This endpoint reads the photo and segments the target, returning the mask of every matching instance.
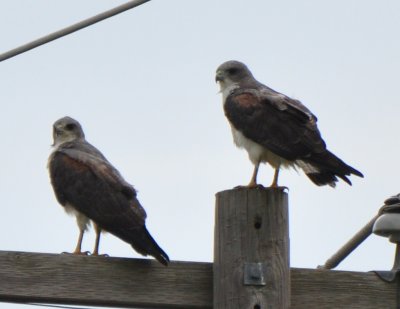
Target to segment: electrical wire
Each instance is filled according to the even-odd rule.
[[[62,29],[20,46],[4,53],[0,54],[0,62],[30,50],[67,35],[106,19],[138,6],[145,3],[151,0],[133,0],[126,3],[104,12]]]

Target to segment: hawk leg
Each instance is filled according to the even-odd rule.
[[[82,242],[83,240],[84,230],[80,230],[80,231],[77,244],[75,249],[73,253],[74,254],[79,254],[83,253],[81,251]]]
[[[289,188],[286,187],[284,186],[278,186],[278,179],[280,168],[276,168],[274,174],[273,182],[272,183],[270,187],[271,188],[276,188],[284,190]]]
[[[84,232],[84,229],[80,229],[80,231],[77,244],[75,250],[71,253],[67,252],[63,252],[63,254],[83,255],[87,255],[90,253],[88,252],[82,252],[81,249]]]
[[[279,171],[280,171],[279,167],[275,169],[273,181],[270,187],[275,188],[279,187],[278,185],[278,181]]]
[[[261,187],[263,187],[262,185],[258,185],[257,182],[257,176],[260,163],[261,162],[257,162],[254,166],[254,170],[250,181],[248,185],[244,186],[240,185],[235,187],[235,189],[256,188]]]
[[[102,230],[101,229],[97,224],[93,222],[93,225],[96,233],[95,246],[93,251],[92,256],[101,256],[108,257],[108,255],[106,254],[99,255],[99,248],[101,233]]]
[[[257,179],[258,171],[260,163],[261,162],[257,162],[254,166],[254,170],[250,181],[248,185],[246,186],[238,186],[235,188],[262,188],[264,187],[260,184],[257,184]]]

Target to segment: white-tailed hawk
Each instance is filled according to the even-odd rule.
[[[74,254],[82,254],[81,247],[83,235],[92,221],[96,232],[96,240],[93,255],[98,255],[100,236],[102,230],[109,232],[128,243],[138,252],[143,255],[150,255],[156,258],[162,264],[167,265],[169,261],[168,255],[159,247],[146,228],[145,222],[146,213],[137,198],[137,193],[133,186],[126,182],[120,174],[103,155],[100,151],[85,140],[85,135],[79,122],[69,117],[65,117],[56,121],[53,127],[54,149],[49,158],[48,165],[51,181],[58,202],[64,207],[67,212],[75,214],[80,231],[77,245]]]
[[[276,169],[271,187],[278,187],[278,177],[280,168],[285,167],[301,168],[314,184],[319,186],[328,185],[334,187],[339,178],[352,185],[348,177],[352,174],[363,177],[362,173],[348,165],[328,150],[317,127],[317,117],[306,107],[300,101],[293,99],[270,88],[257,81],[245,64],[238,61],[227,61],[219,66],[216,72],[216,81],[219,82],[223,98],[224,112],[230,123],[235,144],[239,147],[247,150],[250,159],[255,167],[248,187],[257,187],[257,175],[260,162],[268,163]]]

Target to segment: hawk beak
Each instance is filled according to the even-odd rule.
[[[54,126],[53,129],[53,144],[50,146],[54,146],[56,144],[56,140],[59,135],[61,135],[61,130]]]
[[[54,136],[59,136],[60,135],[62,130],[56,127],[55,128],[54,126],[53,131]]]
[[[216,82],[220,82],[224,80],[223,75],[220,71],[217,71],[215,79]]]

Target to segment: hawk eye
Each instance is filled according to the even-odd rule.
[[[72,123],[70,123],[65,126],[66,130],[71,131],[74,129],[75,129],[76,125]]]
[[[231,75],[235,75],[238,71],[238,69],[234,68],[230,68],[232,69],[228,69],[228,73]]]

